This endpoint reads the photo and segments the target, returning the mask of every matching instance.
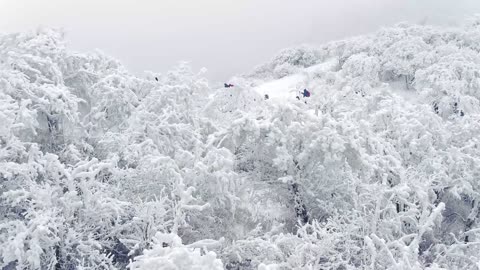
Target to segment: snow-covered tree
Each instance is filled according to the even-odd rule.
[[[142,76],[132,74],[116,60],[99,52],[83,54],[66,49],[63,31],[43,29],[27,33],[0,35],[0,266],[6,269],[433,269],[478,269],[479,251],[480,99],[480,37],[477,17],[456,28],[447,28],[401,24],[367,35],[321,45],[286,49],[248,75],[231,78],[236,87],[218,89],[204,78],[205,69],[195,72],[184,62],[165,74],[149,72]],[[312,97],[295,96],[306,87]],[[271,90],[275,97],[264,99],[264,90]]]

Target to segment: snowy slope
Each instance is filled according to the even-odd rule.
[[[281,79],[264,82],[257,86],[252,89],[258,93],[263,96],[266,94],[273,100],[281,102],[289,100],[294,100],[295,96],[297,96],[299,91],[301,91],[305,88],[311,89],[312,80],[317,74],[326,72],[334,70],[338,64],[338,60],[332,59],[325,62],[306,68],[300,73],[298,73],[281,78]],[[315,92],[309,91],[314,95],[315,95]]]

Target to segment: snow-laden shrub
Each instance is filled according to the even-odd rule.
[[[129,264],[129,269],[144,270],[168,270],[172,269],[185,270],[220,270],[224,269],[221,261],[216,258],[216,254],[211,251],[204,251],[198,248],[190,248],[182,244],[181,238],[174,234],[167,234],[157,233],[153,239],[153,248],[146,250],[144,250],[143,255],[137,256],[134,262]]]

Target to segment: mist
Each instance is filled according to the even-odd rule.
[[[181,60],[189,61],[196,70],[205,66],[208,70],[207,77],[215,81],[223,81],[236,74],[247,72],[255,66],[268,60],[283,48],[303,44],[317,44],[375,31],[385,26],[389,26],[401,21],[416,23],[451,25],[457,24],[464,18],[480,11],[480,2],[473,0],[450,1],[446,0],[399,1],[395,0],[343,0],[337,1],[315,0],[292,1],[280,0],[244,1],[222,0],[164,0],[160,1],[68,0],[35,1],[17,0],[0,0],[0,32],[11,32],[33,30],[39,26],[58,27],[66,29],[68,45],[73,49],[81,51],[98,49],[118,59],[131,71],[137,73],[148,70],[164,73]]]

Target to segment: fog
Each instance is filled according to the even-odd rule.
[[[207,76],[215,81],[223,81],[235,74],[246,72],[271,58],[279,49],[305,43],[316,44],[374,31],[384,26],[388,26],[400,21],[419,22],[433,24],[453,25],[459,23],[464,17],[480,12],[480,0],[335,0],[254,0],[113,0],[0,0],[0,32],[7,32],[32,30],[39,26],[60,27],[66,30],[68,43],[71,48],[81,51],[89,51],[97,48],[118,59],[131,71],[137,73],[147,70],[165,72],[179,61],[184,60],[190,61],[194,68],[206,67],[208,71]]]

